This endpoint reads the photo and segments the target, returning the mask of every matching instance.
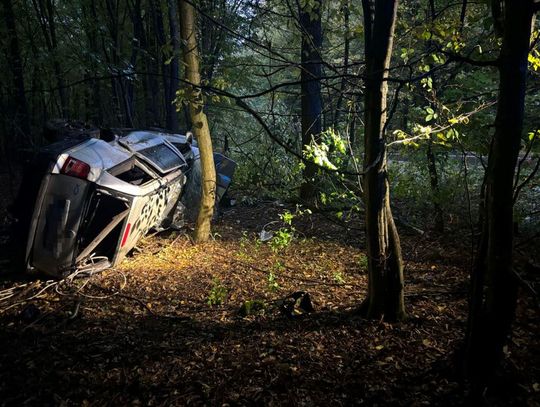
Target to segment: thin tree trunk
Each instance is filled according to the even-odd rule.
[[[149,74],[144,76],[142,79],[143,92],[144,98],[144,110],[143,121],[146,126],[155,126],[158,122],[155,103],[157,102],[157,97],[155,101],[153,95],[156,91],[152,87],[152,81],[155,81],[155,77],[152,73],[153,66],[150,60],[151,51],[149,46],[148,31],[147,27],[145,27],[145,22],[142,15],[142,11],[139,10],[137,14],[138,24],[138,31],[137,33],[139,42],[139,46],[142,51],[143,62],[145,69]]]
[[[350,29],[350,0],[346,0],[346,1],[342,8],[344,17],[344,28],[345,32],[344,37],[343,76],[341,79],[340,91],[338,96],[334,118],[333,122],[333,126],[336,130],[339,124],[339,120],[347,82],[349,80],[347,76],[349,71],[348,67],[349,63],[350,45],[350,38],[351,34]]]
[[[53,68],[57,83],[60,105],[60,112],[64,118],[69,118],[68,99],[62,71],[58,60],[57,49],[56,24],[54,18],[55,12],[52,0],[32,0],[42,31],[48,51],[52,58]]]
[[[436,164],[436,160],[435,155],[433,151],[433,144],[431,140],[428,140],[427,143],[426,154],[428,169],[430,180],[430,184],[432,192],[432,198],[434,214],[434,222],[435,230],[440,233],[444,233],[444,220],[442,208],[440,204],[440,196],[439,179]]]
[[[152,126],[163,126],[163,120],[162,122],[164,104],[162,102],[165,97],[161,98],[159,82],[158,78],[161,67],[161,49],[162,45],[157,31],[158,23],[158,14],[155,8],[154,0],[150,0],[148,5],[150,11],[146,19],[146,27],[148,51],[153,48],[152,57],[148,62],[148,70],[151,74],[146,76],[147,96],[150,103],[147,107],[149,117],[149,121]]]
[[[433,144],[431,139],[427,140],[426,156],[432,196],[432,200],[434,215],[434,228],[437,232],[442,233],[444,232],[444,217],[442,208],[440,203],[440,199],[439,176],[437,170],[435,153],[433,151]],[[430,0],[430,18],[432,23],[434,23],[436,18],[436,13],[434,0]],[[436,100],[435,89],[435,85],[433,85],[431,90],[432,95],[431,96],[430,106],[434,111],[437,107],[435,101]],[[431,38],[426,43],[426,53],[429,53],[433,46]],[[435,76],[433,73],[428,76],[431,78],[433,84],[435,83]]]
[[[404,302],[403,266],[399,236],[393,218],[390,206],[390,195],[387,169],[386,142],[385,134],[388,84],[386,80],[390,63],[398,0],[363,0],[365,27],[365,47],[366,65],[365,98],[365,131],[364,186],[366,209],[366,228],[368,263],[368,295],[361,308],[369,318],[384,318],[388,320],[400,320],[406,317]]]
[[[135,71],[137,71],[137,63],[140,50],[144,50],[145,41],[143,31],[143,27],[141,11],[141,0],[135,0],[131,5],[128,1],[128,4],[131,8],[131,18],[133,26],[133,30],[132,51],[130,61],[131,68]],[[126,110],[129,123],[128,126],[133,127],[135,119],[134,117],[136,109],[135,108],[135,91],[136,83],[135,78],[128,78],[126,86]]]
[[[163,19],[163,14],[160,1],[155,0],[151,0],[151,7],[154,23],[154,29],[157,39],[159,49],[160,67],[162,75],[163,97],[164,103],[165,123],[167,123],[172,114],[171,112],[174,108],[172,104],[174,99],[174,95],[171,95],[170,88],[170,68],[166,63],[166,59],[161,49],[167,44]]]
[[[472,385],[473,396],[479,398],[490,381],[503,356],[503,348],[511,331],[517,300],[518,284],[513,272],[513,179],[520,147],[524,113],[525,88],[533,6],[531,1],[517,3],[506,1],[504,11],[504,25],[502,45],[499,61],[499,91],[497,113],[495,121],[495,132],[489,155],[486,180],[484,224],[475,269],[473,273],[469,314],[466,336],[465,361],[466,373]]]
[[[302,33],[301,60],[301,98],[302,116],[301,120],[302,134],[302,143],[303,149],[313,141],[319,142],[322,129],[321,119],[322,111],[321,85],[320,81],[322,70],[321,53],[322,41],[321,12],[321,6],[320,1],[299,5],[299,20]],[[316,190],[314,182],[317,167],[314,163],[306,162],[303,172],[303,181],[300,191],[300,198],[307,203],[314,203],[316,199]]]
[[[104,55],[109,68],[113,73],[117,73],[119,61],[118,53],[119,49],[119,36],[118,32],[119,20],[117,4],[114,0],[105,0],[106,13],[108,17],[108,19],[106,23],[112,43],[110,55],[104,39],[102,37],[102,46]],[[112,95],[111,99],[112,103],[112,110],[117,123],[125,123],[125,118],[122,112],[123,99],[121,82],[122,78],[111,77],[111,91]]]
[[[2,4],[4,9],[4,22],[6,26],[9,45],[8,49],[10,60],[9,66],[12,74],[15,90],[14,104],[10,104],[14,107],[13,117],[15,124],[14,140],[11,141],[10,145],[17,147],[21,145],[24,138],[30,137],[30,126],[27,100],[25,94],[25,88],[23,67],[18,37],[16,30],[15,17],[11,0],[2,0]]]
[[[171,77],[169,85],[169,92],[172,104],[176,97],[176,94],[179,88],[180,66],[179,62],[180,48],[180,32],[178,16],[178,12],[176,0],[168,0],[168,8],[170,32],[172,43],[173,55],[170,64],[170,75]],[[168,109],[167,124],[167,128],[175,132],[179,132],[179,124],[178,113],[173,105],[169,111]]]
[[[99,51],[98,42],[98,36],[99,32],[96,28],[94,23],[97,19],[97,13],[95,0],[90,1],[89,9],[83,7],[83,15],[85,18],[86,27],[85,28],[89,48],[91,52],[97,55]],[[101,80],[91,80],[91,88],[92,99],[88,107],[89,111],[89,119],[98,125],[103,125],[103,114],[101,100]],[[91,77],[97,75],[99,67],[94,58],[91,58],[89,65],[89,71],[86,73]]]
[[[194,7],[183,0],[180,0],[181,29],[182,43],[184,47],[183,55],[185,67],[185,77],[187,82],[191,84],[186,87],[190,108],[190,114],[193,125],[193,131],[196,137],[200,151],[202,174],[202,192],[201,203],[194,233],[194,241],[199,242],[207,241],[210,235],[211,222],[215,201],[216,176],[213,157],[212,144],[207,118],[204,112],[204,104],[201,90],[198,86],[201,84],[199,58],[197,43],[197,32]]]

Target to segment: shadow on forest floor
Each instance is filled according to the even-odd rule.
[[[56,283],[38,279],[22,280],[15,274],[5,274],[0,281],[0,347],[5,350],[0,355],[0,405],[77,405],[81,404],[206,405],[238,404],[245,405],[456,405],[462,400],[463,392],[450,374],[450,361],[461,340],[466,316],[467,270],[463,268],[463,247],[447,246],[425,237],[407,237],[406,283],[408,320],[400,325],[362,319],[354,311],[366,293],[366,260],[358,230],[352,228],[347,231],[321,217],[299,220],[293,241],[276,252],[267,244],[258,242],[255,235],[269,222],[276,221],[285,207],[272,203],[238,207],[225,213],[215,226],[215,240],[195,247],[184,234],[164,233],[144,238],[135,254],[116,268],[87,279]],[[488,398],[498,405],[533,405],[538,398],[538,318],[523,296],[512,342],[507,349],[506,369],[513,375]],[[299,290],[309,292],[315,311],[300,318],[289,318],[280,312],[279,301],[290,293]],[[246,302],[259,305],[250,316],[238,312]],[[222,304],[209,306],[209,297]]]

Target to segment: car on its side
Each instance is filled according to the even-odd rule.
[[[109,130],[105,132],[79,132],[76,136],[58,141],[43,148],[26,169],[20,191],[14,206],[15,237],[20,249],[19,259],[26,271],[35,271],[61,278],[77,270],[94,271],[117,265],[150,229],[181,228],[187,213],[196,213],[200,200],[200,164],[199,151],[190,135],[175,134],[156,130]],[[236,165],[233,161],[220,154],[214,154],[217,175],[216,200],[220,200],[230,184]]]

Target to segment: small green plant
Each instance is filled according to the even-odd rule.
[[[287,225],[291,226],[292,224],[293,218],[294,220],[295,215],[290,212],[288,210],[283,213],[279,215],[280,219]]]
[[[361,269],[366,270],[368,269],[368,259],[366,255],[365,254],[361,254],[359,259],[358,264]]]
[[[213,284],[207,299],[207,304],[211,306],[223,304],[227,296],[228,292],[227,288],[224,286],[218,278],[213,278]]]
[[[239,241],[240,251],[236,252],[236,256],[241,260],[242,260],[246,261],[250,259],[249,250],[250,239],[247,231],[243,231]]]
[[[247,231],[243,231],[239,241],[239,244],[241,248],[245,248],[248,244],[250,240]]]
[[[272,271],[270,271],[267,277],[267,284],[268,290],[274,292],[278,290],[279,290],[280,287],[278,281],[277,283],[277,278],[275,273]]]
[[[344,284],[345,282],[345,280],[342,273],[340,272],[335,272],[333,276],[334,277],[334,281],[339,284]]]
[[[277,253],[289,246],[293,239],[293,231],[287,228],[281,228],[275,232],[273,237],[270,242],[270,246],[273,252]]]
[[[264,314],[266,308],[266,304],[261,300],[246,300],[240,308],[239,313],[243,318],[250,315],[257,315]]]
[[[281,272],[285,270],[285,265],[280,261],[278,260],[273,264],[272,269],[278,272]]]
[[[239,260],[246,261],[250,259],[249,255],[243,250],[241,250],[235,253],[236,256]]]
[[[302,210],[298,204],[294,213],[287,210],[281,214],[279,216],[285,227],[282,227],[274,233],[272,238],[269,243],[271,248],[274,253],[278,253],[289,246],[296,235],[296,230],[292,224],[293,221],[296,216],[301,216],[305,214],[311,215],[312,211],[308,209]]]

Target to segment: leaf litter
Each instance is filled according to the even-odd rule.
[[[8,276],[0,280],[0,344],[4,350],[0,355],[0,405],[324,405],[386,405],[409,406],[460,404],[464,392],[452,369],[453,357],[464,335],[468,272],[461,243],[408,235],[403,240],[413,248],[406,259],[406,297],[408,320],[400,325],[362,319],[355,310],[367,293],[366,257],[360,227],[346,229],[314,213],[308,220],[296,219],[296,234],[289,244],[277,251],[257,239],[264,225],[278,220],[284,205],[263,204],[236,207],[224,214],[214,227],[214,240],[194,247],[187,235],[177,232],[156,234],[143,239],[136,253],[119,266],[87,279],[58,282],[43,280],[24,281]],[[486,396],[493,405],[517,405],[538,406],[540,392],[539,365],[538,312],[524,293],[520,299],[513,337],[505,352],[505,384]],[[284,312],[286,297],[298,292],[309,293],[310,312]],[[293,307],[298,307],[301,301],[293,300]]]

